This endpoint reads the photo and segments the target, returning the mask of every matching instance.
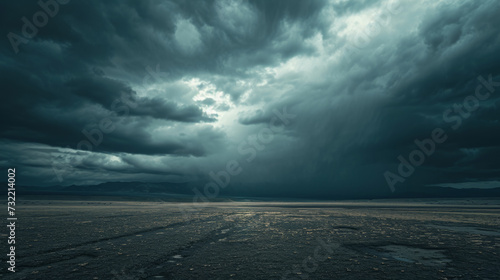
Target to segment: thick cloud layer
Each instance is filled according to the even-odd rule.
[[[42,6],[35,1],[18,3],[11,0],[2,4],[1,29],[4,39],[0,43],[0,84],[2,88],[0,146],[2,167],[18,167],[18,182],[31,185],[88,184],[110,181],[138,181],[199,182],[201,190],[204,183],[214,180],[210,173],[225,170],[229,162],[237,161],[241,171],[223,191],[234,194],[312,197],[373,196],[390,194],[392,190],[439,185],[454,186],[495,185],[500,176],[500,86],[500,38],[498,34],[500,3],[496,1],[294,1],[65,1],[42,1]],[[435,142],[433,136],[436,130],[446,140]],[[401,159],[409,163],[401,169]]]

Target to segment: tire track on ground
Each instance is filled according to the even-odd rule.
[[[174,223],[170,224],[166,226],[160,226],[143,230],[135,231],[133,232],[115,236],[93,240],[76,244],[73,244],[61,247],[41,251],[36,255],[61,251],[79,247],[98,243],[113,240],[135,235],[147,233],[156,231],[169,228],[191,223],[194,219],[193,220]],[[204,219],[200,221],[208,220],[209,219]]]

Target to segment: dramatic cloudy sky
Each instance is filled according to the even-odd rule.
[[[384,175],[387,171],[398,176],[399,154],[406,158],[417,147],[414,140],[430,138],[434,129],[441,128],[447,137],[404,182],[396,182],[395,189],[433,185],[480,186],[498,185],[500,174],[500,88],[495,80],[500,82],[500,2],[496,0],[466,1],[375,1],[292,1],[70,1],[51,13],[44,25],[43,9],[34,1],[3,1],[0,5],[1,26],[0,61],[1,110],[0,163],[2,167],[16,167],[18,184],[46,186],[51,185],[92,184],[110,181],[183,182],[210,182],[210,171],[218,172],[237,162],[242,171],[231,178],[231,188],[235,193],[294,196],[333,196],[341,194],[382,194],[391,192]],[[457,111],[465,99],[471,112]]]

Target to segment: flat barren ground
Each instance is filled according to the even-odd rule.
[[[500,200],[475,200],[370,201],[360,202],[297,202],[293,203],[271,202],[239,202],[217,203],[201,206],[190,203],[148,202],[40,200],[27,200],[17,205],[16,250],[16,273],[8,272],[4,260],[0,278],[5,279],[416,279],[500,279]],[[2,230],[2,256],[7,252],[7,233]]]

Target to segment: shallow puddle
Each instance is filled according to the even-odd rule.
[[[465,232],[473,234],[485,235],[490,236],[500,236],[500,231],[491,229],[480,228],[472,227],[468,227],[450,226],[434,225],[430,225],[428,226],[440,229],[443,229],[460,232]]]
[[[452,261],[445,255],[443,250],[429,249],[408,246],[402,245],[385,245],[383,246],[373,247],[367,248],[363,248],[360,250],[367,253],[384,258],[411,263],[420,263],[427,266],[443,266]]]

